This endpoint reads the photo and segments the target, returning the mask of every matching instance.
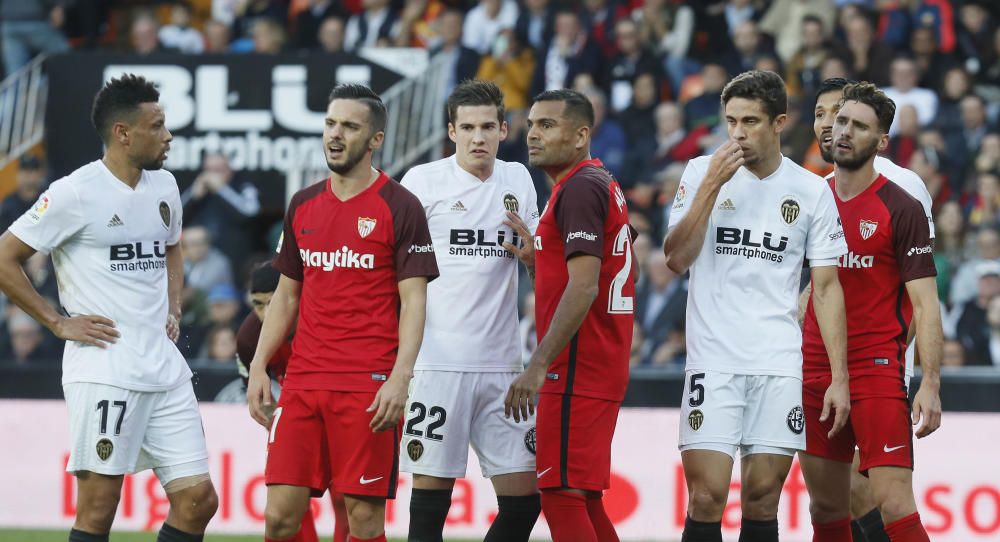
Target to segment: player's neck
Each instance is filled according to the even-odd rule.
[[[555,165],[541,168],[549,178],[550,184],[554,185],[560,181],[581,162],[592,159],[588,148],[582,152],[577,154],[572,161],[566,164]]]
[[[115,152],[109,148],[102,159],[103,163],[116,178],[134,190],[141,177],[142,169],[130,163],[127,157],[121,155],[121,153]]]
[[[847,201],[857,196],[869,188],[875,181],[879,175],[874,169],[873,160],[870,160],[857,169],[851,170],[835,165],[834,171],[835,187],[838,196],[841,201]]]
[[[346,174],[331,173],[331,190],[335,196],[342,201],[345,201],[364,191],[374,183],[380,175],[377,169],[373,168],[369,163],[362,167],[361,164]]]
[[[765,179],[774,173],[780,165],[782,160],[782,154],[777,150],[761,153],[764,158],[752,164],[745,167],[759,179]]]
[[[484,182],[492,176],[495,164],[495,160],[491,160],[488,165],[481,168],[477,168],[465,162],[461,156],[457,156],[456,160],[460,168],[475,177]]]

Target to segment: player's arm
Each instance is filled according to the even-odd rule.
[[[822,413],[820,420],[825,421],[833,409],[834,421],[828,436],[832,437],[847,423],[850,407],[850,397],[846,353],[847,338],[846,321],[846,311],[843,293],[838,276],[838,266],[834,265],[819,265],[811,267],[812,297],[814,309],[821,334],[830,362],[832,377],[831,384],[825,394]]]
[[[0,236],[0,288],[8,297],[15,304],[61,339],[80,342],[104,348],[109,343],[114,343],[120,335],[110,319],[95,315],[65,316],[56,311],[37,291],[25,274],[22,266],[36,251],[8,230]]]
[[[249,381],[247,387],[247,401],[252,418],[263,426],[268,427],[270,420],[269,412],[273,404],[270,387],[270,379],[266,370],[269,362],[282,344],[286,340],[298,313],[302,287],[302,283],[283,274],[279,280],[278,285],[271,299],[249,371]]]
[[[912,405],[913,422],[915,426],[922,417],[924,421],[921,427],[915,433],[919,439],[932,433],[940,426],[942,409],[939,395],[940,385],[940,360],[942,356],[943,332],[935,277],[930,276],[907,281],[905,286],[913,307],[913,320],[915,324],[917,353],[921,363],[922,376],[921,383]]]
[[[179,335],[179,329],[182,312],[182,294],[184,279],[184,263],[180,243],[176,243],[167,247],[166,254],[166,259],[168,283],[168,301],[169,307],[168,311],[167,332],[169,339],[176,342]]]
[[[563,350],[578,331],[598,294],[601,259],[595,256],[580,253],[567,261],[568,282],[557,306],[549,328],[539,344],[524,372],[512,382],[505,400],[505,414],[508,418],[513,413],[515,421],[520,421],[534,414],[536,394],[543,384],[548,369],[559,353]]]
[[[426,295],[428,280],[426,276],[406,278],[398,283],[400,301],[399,324],[399,343],[395,365],[388,379],[380,388],[367,412],[376,412],[369,425],[374,431],[383,431],[393,428],[401,418],[407,399],[409,383],[413,376],[413,368],[422,342],[426,313]]]
[[[712,155],[707,171],[686,213],[677,224],[672,226],[664,240],[663,250],[667,260],[667,266],[676,273],[682,274],[693,264],[704,244],[708,221],[711,215],[715,201],[723,185],[729,181],[744,161],[742,151],[736,142],[729,140]]]

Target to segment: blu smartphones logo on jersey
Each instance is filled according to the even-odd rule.
[[[747,259],[757,259],[779,263],[783,262],[783,257],[780,253],[786,250],[789,238],[783,235],[776,242],[774,236],[771,232],[764,232],[762,236],[756,235],[749,229],[717,227],[715,254],[720,255],[728,255],[741,256]]]
[[[313,251],[306,249],[299,249],[300,256],[304,266],[320,268],[324,271],[331,271],[336,268],[361,269],[369,270],[374,268],[374,254],[366,254],[356,253],[344,245],[340,250],[331,252],[319,251]]]
[[[450,234],[450,243],[449,254],[459,256],[469,256],[485,258],[493,257],[504,258],[513,258],[512,254],[502,247],[505,242],[509,242],[515,246],[519,245],[519,237],[516,233],[498,229],[494,234],[482,229],[477,230],[469,229],[451,229]]]
[[[145,271],[166,268],[166,241],[145,241],[140,242],[121,244],[110,246],[109,258],[111,262],[110,271]]]
[[[849,269],[863,269],[872,268],[874,265],[874,256],[868,255],[860,255],[856,254],[852,251],[838,257],[838,267]]]

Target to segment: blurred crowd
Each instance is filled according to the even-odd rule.
[[[1000,3],[995,0],[397,0],[214,0],[168,1],[0,0],[0,45],[7,74],[42,52],[98,48],[142,54],[170,51],[191,54],[270,54],[301,51],[336,53],[371,47],[421,47],[451,63],[449,86],[472,77],[494,80],[505,93],[510,135],[499,151],[501,159],[526,162],[525,119],[533,94],[567,86],[584,92],[594,103],[597,116],[592,149],[625,187],[632,211],[631,222],[641,234],[635,245],[640,272],[632,364],[640,367],[683,367],[686,279],[667,270],[660,250],[669,208],[687,160],[714,151],[727,137],[719,106],[721,91],[730,78],[748,69],[772,70],[784,76],[789,94],[789,123],[783,134],[783,153],[821,176],[832,170],[822,159],[813,132],[814,93],[823,79],[834,77],[868,80],[882,86],[898,106],[886,156],[919,174],[933,197],[937,235],[935,255],[946,337],[944,366],[1000,366]],[[183,349],[191,359],[233,360],[235,326],[249,309],[241,279],[249,266],[246,233],[261,207],[255,187],[230,169],[225,156],[208,155],[198,178],[183,193],[186,227],[183,238],[187,278]],[[50,358],[59,346],[27,316],[9,307],[0,343],[0,359],[23,363]],[[22,160],[15,191],[0,208],[4,228],[32,202],[46,181],[43,163],[30,156]],[[29,263],[28,275],[46,295],[56,296],[51,270],[41,257]],[[530,289],[522,288],[522,332],[526,357],[534,346]],[[548,191],[540,172],[534,171],[542,200]]]

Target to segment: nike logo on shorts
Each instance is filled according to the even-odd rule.
[[[896,446],[891,448],[886,444],[883,449],[884,453],[889,453],[894,451],[905,447],[905,445]]]
[[[537,478],[539,479],[541,478],[548,472],[553,468],[550,467],[546,469],[537,474]]]
[[[366,479],[363,475],[360,479],[360,484],[365,485],[375,482],[384,478],[384,476],[382,476],[370,479]]]

